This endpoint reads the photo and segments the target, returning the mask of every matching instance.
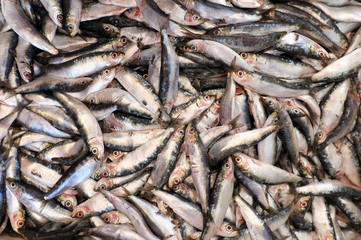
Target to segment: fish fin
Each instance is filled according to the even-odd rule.
[[[242,114],[239,114],[227,123],[225,124],[228,125],[229,125],[231,129],[238,128],[245,126],[245,124],[241,123],[238,122],[238,121],[242,116]]]
[[[342,48],[336,44],[333,44],[332,47],[329,48],[331,52],[335,54],[337,58],[339,58],[343,56],[346,50]]]

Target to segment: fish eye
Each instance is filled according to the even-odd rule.
[[[327,57],[326,56],[326,55],[323,51],[319,51],[318,54],[321,58]]]
[[[13,182],[11,182],[10,185],[11,188],[14,189],[16,188],[16,184]]]
[[[70,208],[72,205],[71,201],[67,200],[64,205],[66,206],[64,207]]]
[[[99,188],[102,190],[105,190],[106,188],[105,184],[101,184]]]
[[[110,218],[109,217],[105,217],[104,220],[105,222],[109,223],[110,222]]]
[[[225,229],[227,230],[225,231],[232,232],[233,230],[233,226],[229,224],[228,224]]]
[[[72,31],[74,28],[73,24],[69,24],[67,27],[69,31]]]
[[[206,95],[202,98],[204,98],[204,100],[208,101],[209,100],[209,96],[207,95]]]
[[[218,100],[216,101],[216,105],[218,105],[219,106],[221,102],[222,101]]]
[[[218,29],[217,28],[214,32],[215,35],[221,35],[221,31]]]
[[[112,58],[114,59],[118,57],[118,54],[115,52],[114,51],[111,55]]]
[[[180,135],[181,134],[184,134],[184,130],[179,130]]]
[[[301,112],[297,109],[293,109],[293,111],[295,114],[299,114]]]
[[[193,51],[197,51],[197,50],[196,46],[192,45],[190,49]]]
[[[180,179],[176,178],[175,178],[173,182],[177,187],[180,182]]]
[[[230,167],[229,163],[226,163],[225,166],[228,170]]]
[[[323,137],[323,133],[322,132],[318,132],[317,134],[318,138],[322,138]]]
[[[19,228],[23,227],[25,223],[24,222],[23,220],[19,220],[18,222],[17,220],[17,224],[18,228]]]
[[[26,71],[27,72],[24,72],[23,76],[28,80],[30,80],[31,76],[31,74],[30,73]]]
[[[111,29],[109,25],[105,24],[103,27],[104,30],[106,31],[110,31]]]
[[[193,18],[195,20],[199,20],[200,18],[201,17],[197,15],[193,15],[192,19]]]
[[[248,56],[248,54],[244,52],[243,52],[239,55],[244,59],[246,59]]]
[[[192,126],[189,131],[192,135],[194,132],[194,128]]]
[[[63,15],[62,14],[58,14],[60,15],[57,15],[57,19],[62,23],[63,19]]]
[[[95,102],[95,98],[91,98],[90,101],[90,103],[94,104]]]
[[[110,70],[109,69],[105,69],[104,71],[104,75],[109,75],[110,74]]]
[[[94,146],[91,150],[91,151],[93,155],[97,155],[98,153],[98,149],[95,147]]]
[[[236,157],[235,160],[237,163],[241,162],[243,160],[239,157]]]
[[[306,201],[302,201],[304,202],[300,202],[302,203],[300,204],[302,208],[308,207],[306,206],[308,205]]]
[[[103,177],[105,178],[109,177],[109,172],[108,171],[104,171],[102,174]]]
[[[84,79],[81,83],[81,85],[86,85],[87,81],[85,80]]]
[[[113,155],[116,156],[120,155],[119,154],[119,152],[117,151],[113,151]]]
[[[84,215],[85,214],[81,211],[78,211],[75,216],[78,218],[82,218]]]
[[[121,39],[121,41],[123,44],[127,42],[127,38],[124,36],[122,36]]]
[[[280,120],[277,118],[276,118],[274,119],[274,123],[276,123]]]
[[[244,75],[243,71],[239,71],[235,74],[239,77],[242,78]]]
[[[146,81],[148,78],[148,74],[143,74],[143,77]]]

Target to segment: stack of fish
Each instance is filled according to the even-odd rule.
[[[227,0],[57,0],[1,0],[0,69],[0,135],[1,147],[0,170],[0,232],[16,233],[27,239],[203,239],[295,239],[346,240],[359,239],[361,232],[361,121],[360,107],[361,70],[361,0],[311,0],[307,1]]]

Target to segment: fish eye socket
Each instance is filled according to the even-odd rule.
[[[244,52],[242,54],[241,52],[241,56],[244,60],[245,59],[248,57],[248,54]]]
[[[29,80],[31,78],[31,74],[28,72],[24,72],[23,76],[27,79]]]
[[[98,153],[98,149],[95,147],[94,146],[91,150],[91,151],[93,155],[97,155]]]
[[[61,23],[63,20],[63,16],[64,15],[60,14],[58,16],[57,14],[57,18]]]
[[[121,37],[121,42],[124,43],[128,42],[127,41],[127,38],[124,36]]]
[[[222,32],[218,29],[217,28],[214,32],[215,35],[220,35],[221,33]]]
[[[82,211],[80,211],[76,213],[76,217],[81,218],[85,215],[84,214]]]
[[[191,134],[194,133],[194,128],[192,126],[189,131]]]
[[[226,231],[230,232],[233,231],[233,226],[229,224],[226,226]]]
[[[69,200],[65,202],[65,207],[69,207],[68,208],[72,206],[70,205],[72,205],[70,201]]]
[[[106,172],[103,172],[102,176],[106,178],[107,177],[109,176],[109,172],[108,171],[104,171]]]
[[[324,57],[327,55],[322,51],[320,51],[319,50],[318,55],[323,58]]]
[[[173,182],[176,186],[177,189],[178,187],[178,183],[179,185],[180,181],[177,177],[176,180],[175,178]]]
[[[19,220],[18,222],[17,220],[17,225],[19,228],[23,227],[25,223],[24,222],[23,220]]]
[[[110,29],[109,25],[104,25],[103,29],[106,31],[110,31]]]
[[[70,24],[67,26],[68,30],[72,31],[74,28],[75,27],[71,24]]]
[[[11,188],[14,189],[16,188],[16,184],[13,182],[11,182],[10,185]]]
[[[104,220],[105,222],[109,223],[110,222],[110,218],[109,217],[105,217]]]
[[[114,52],[115,53],[112,53],[111,57],[114,59],[118,57],[118,54]]]
[[[193,15],[193,19],[195,20],[199,20],[201,18],[197,15]]]
[[[243,77],[244,75],[243,71],[239,71],[236,73],[238,77]]]

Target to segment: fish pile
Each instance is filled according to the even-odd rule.
[[[361,116],[360,112],[361,76],[361,0],[308,0],[300,1],[234,0],[42,0],[1,0],[0,67],[0,136],[1,146],[0,169],[0,232],[29,239],[145,239],[149,240],[200,239],[253,239],[346,240],[361,239]]]

